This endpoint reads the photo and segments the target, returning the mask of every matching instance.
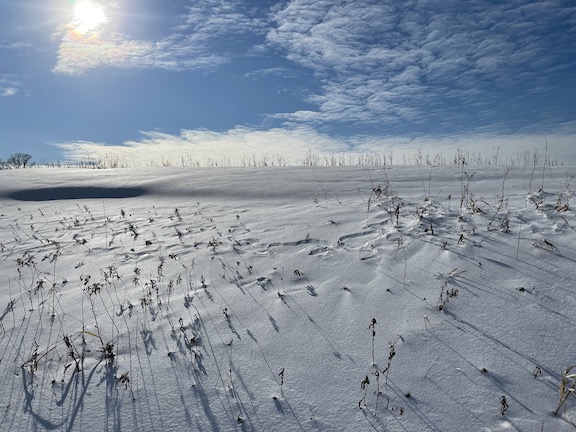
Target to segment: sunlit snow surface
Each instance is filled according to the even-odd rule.
[[[567,415],[576,420],[576,397],[569,397],[556,416],[562,370],[576,363],[576,223],[573,197],[576,171],[568,168],[542,168],[392,166],[382,167],[91,170],[43,169],[0,171],[0,430],[370,431],[572,431]]]

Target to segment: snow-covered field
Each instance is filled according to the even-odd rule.
[[[37,169],[0,172],[0,431],[55,430],[121,431],[574,431],[569,418],[576,420],[575,378],[562,372],[576,363],[576,169],[561,167],[517,168],[470,166],[357,167],[165,168],[122,170]],[[562,387],[567,396],[556,416]]]

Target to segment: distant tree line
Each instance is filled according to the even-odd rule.
[[[20,169],[29,167],[35,164],[30,162],[33,156],[25,153],[15,153],[10,156],[6,161],[0,159],[0,169]]]

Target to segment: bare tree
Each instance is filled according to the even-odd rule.
[[[16,168],[25,168],[30,165],[29,164],[30,159],[31,161],[32,156],[28,154],[24,153],[16,153],[12,155],[7,159],[6,163],[9,167]]]

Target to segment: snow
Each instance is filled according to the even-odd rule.
[[[576,288],[576,216],[572,200],[576,186],[572,167],[531,168],[487,166],[363,166],[357,167],[192,168],[154,168],[126,170],[32,169],[0,172],[0,431],[25,430],[372,431],[571,431],[576,414],[576,397],[570,394],[556,416],[563,370],[576,363]]]

